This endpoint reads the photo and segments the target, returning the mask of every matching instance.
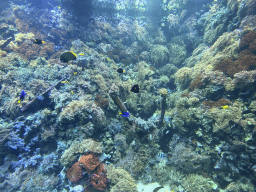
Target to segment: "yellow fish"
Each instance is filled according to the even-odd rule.
[[[78,74],[76,73],[78,72],[74,72],[74,75]]]
[[[72,92],[71,90],[71,94],[74,94],[73,90]]]
[[[59,9],[62,9],[60,8],[62,7],[58,6]]]
[[[83,53],[79,53],[80,56],[84,56],[84,54]]]
[[[229,109],[229,106],[225,105],[226,106],[222,106],[223,109]]]
[[[67,81],[61,81],[61,83],[70,83]]]
[[[21,103],[21,100],[18,100],[18,103]]]
[[[231,38],[231,42],[235,41],[233,40],[235,39]]]
[[[107,57],[106,60],[109,61],[110,61],[110,58]]]

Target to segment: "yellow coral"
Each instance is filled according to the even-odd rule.
[[[186,88],[189,84],[191,80],[191,74],[190,76],[192,69],[187,67],[184,67],[180,69],[175,73],[174,77],[175,75],[175,83],[178,89],[181,90]]]
[[[112,186],[111,187],[110,192],[137,192],[137,185],[135,181],[126,170],[120,168],[116,168],[112,165],[109,165],[106,167],[107,171],[108,177],[111,181],[111,185],[114,185]]]
[[[159,89],[159,93],[162,95],[167,95],[168,91],[166,90],[168,89],[163,88]]]
[[[35,38],[35,35],[34,34],[30,32],[31,33],[25,33],[27,34],[23,33],[19,33],[14,35],[15,37],[15,41],[18,42],[22,42],[23,39],[29,39],[30,40]]]

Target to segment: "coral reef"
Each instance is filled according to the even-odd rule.
[[[113,192],[136,192],[137,190],[135,180],[130,176],[128,172],[123,169],[117,168],[116,168],[112,165],[108,165],[107,168],[108,177],[110,181],[111,188],[110,191]]]
[[[166,106],[167,89],[160,89],[159,92],[160,93],[162,98],[161,103],[161,115],[158,123],[158,127],[159,129],[162,125],[162,123],[164,118]]]
[[[214,183],[214,182],[207,178],[202,177],[204,176],[193,174],[191,174],[185,178],[183,183],[182,184],[183,187],[187,190],[192,190],[192,191],[196,190],[200,192],[215,190],[219,187]]]
[[[82,173],[83,169],[85,169],[87,173],[87,174],[91,175],[87,178],[95,190],[104,191],[107,187],[107,185],[108,181],[105,169],[104,164],[100,163],[99,158],[94,154],[96,153],[90,153],[82,156],[79,161],[74,164],[67,172],[67,177],[71,182],[76,183],[85,176]],[[86,190],[90,190],[91,186],[89,185]]]
[[[73,142],[71,146],[66,150],[62,156],[60,161],[62,165],[66,166],[71,164],[77,159],[78,155],[84,154],[87,152],[93,152],[98,154],[102,153],[102,148],[101,143],[94,141],[91,139],[86,139],[80,142],[78,141]]]
[[[251,0],[205,1],[169,0],[157,1],[135,0],[95,0],[91,1],[63,0],[42,4],[35,1],[15,1],[1,1],[0,22],[0,147],[0,191],[98,191],[132,191],[145,190],[152,185],[151,191],[255,191],[256,149],[256,97],[255,82],[256,78],[255,1]],[[60,61],[58,56],[65,51],[73,51],[77,59],[64,63]],[[131,92],[131,87],[136,84],[140,86],[139,94]],[[121,116],[118,111],[131,113],[128,118]],[[24,98],[19,98],[22,90],[27,94]],[[144,183],[144,188],[137,188],[137,183]],[[35,44],[35,39],[43,40],[42,44]],[[119,68],[123,68],[123,73],[119,73]]]
[[[155,45],[151,47],[150,54],[152,55],[150,55],[152,63],[157,67],[159,67],[167,63],[167,62],[169,58],[169,52],[168,48],[162,45]]]

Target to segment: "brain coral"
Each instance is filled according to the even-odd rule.
[[[151,53],[151,61],[152,61],[154,65],[159,67],[166,63],[167,62],[168,62],[169,55],[169,51],[168,48],[162,45],[156,45],[152,46],[152,47],[150,51]]]

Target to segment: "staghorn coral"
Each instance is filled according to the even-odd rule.
[[[102,153],[102,144],[98,142],[94,141],[91,139],[87,139],[80,141],[76,141],[72,143],[72,144],[63,154],[60,161],[63,166],[67,166],[71,164],[77,159],[79,155],[84,154],[87,152]]]
[[[168,48],[162,45],[155,45],[151,47],[150,52],[151,55],[150,55],[152,63],[157,67],[161,67],[163,65],[168,62],[169,56],[169,52]]]

